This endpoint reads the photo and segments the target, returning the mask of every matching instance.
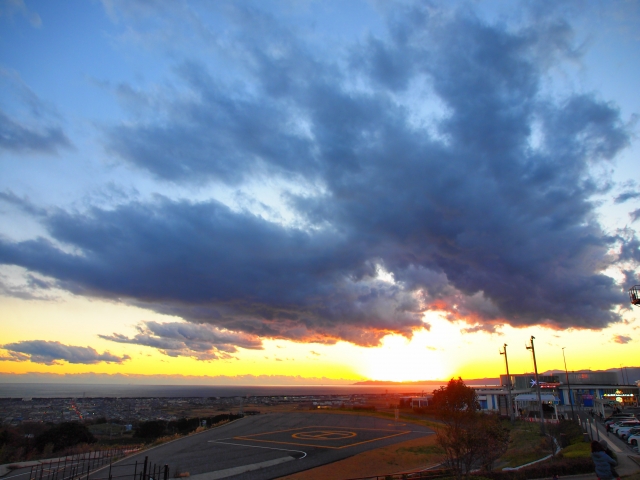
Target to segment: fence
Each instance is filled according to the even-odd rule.
[[[104,477],[91,477],[91,480],[111,480],[121,478],[128,478],[131,480],[169,480],[170,469],[168,465],[160,465],[149,462],[148,457],[145,456],[144,462],[138,462],[123,464],[109,465],[108,474]],[[122,468],[128,470],[123,472]],[[133,473],[130,471],[133,466]],[[120,474],[115,474],[120,471]]]
[[[527,422],[536,423],[540,423],[540,419],[541,418],[533,416],[535,417],[521,417],[520,420]],[[543,418],[543,422],[546,423],[556,424],[559,423],[559,419],[555,418]]]
[[[135,448],[116,448],[105,450],[99,450],[83,453],[79,453],[49,460],[43,460],[38,464],[31,467],[29,480],[63,480],[78,479],[84,476],[88,476],[91,472],[105,465],[110,464],[114,461],[138,450],[139,446]]]

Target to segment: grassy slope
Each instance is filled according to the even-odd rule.
[[[591,453],[590,447],[590,443],[586,442],[581,443],[577,443],[569,446],[565,448],[561,452],[564,458],[589,458]]]
[[[542,445],[542,439],[540,435],[540,429],[538,423],[522,422],[518,422],[511,430],[508,449],[497,463],[499,468],[510,467],[515,467],[529,463],[539,459],[551,453],[550,451],[545,451]]]

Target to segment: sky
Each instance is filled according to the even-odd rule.
[[[162,383],[349,383],[361,380],[406,380],[495,377],[504,372],[503,345],[507,344],[511,374],[533,371],[529,340],[533,335],[539,369],[604,369],[640,365],[638,309],[630,307],[627,289],[640,282],[640,125],[640,1],[616,1],[254,1],[69,0],[65,2],[1,0],[0,11],[0,381],[81,377],[97,382],[126,378]]]

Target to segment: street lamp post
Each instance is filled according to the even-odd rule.
[[[568,387],[568,392],[570,403],[572,416],[572,420],[575,421],[575,416],[573,406],[572,396],[571,392],[570,385],[567,368],[566,363],[565,351],[564,351],[566,347],[562,347],[563,358],[564,362],[566,378]]]
[[[531,335],[530,342],[530,346],[526,346],[527,349],[532,351],[534,366],[535,377],[536,387],[537,396],[539,404],[540,424],[541,435],[546,435],[546,432],[544,422],[544,417],[541,396],[539,380],[535,353],[534,342],[535,337]]]
[[[503,347],[503,351],[498,353],[505,356],[506,372],[507,378],[508,400],[508,406],[510,419],[512,424],[516,423],[515,422],[514,411],[513,407],[511,389],[511,382],[508,365],[507,352],[507,344],[505,343]]]

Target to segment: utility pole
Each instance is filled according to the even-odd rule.
[[[567,368],[566,363],[565,351],[564,351],[566,347],[562,347],[563,358],[564,362],[566,378],[568,387],[568,393],[570,402],[572,417],[572,419],[575,423],[575,416],[573,406],[572,395],[570,385]]]
[[[503,350],[500,354],[505,356],[506,372],[507,378],[508,400],[508,404],[509,414],[512,425],[515,423],[514,411],[513,408],[511,390],[511,381],[509,371],[507,355],[507,345],[506,342],[503,346]]]
[[[527,349],[532,351],[534,366],[535,377],[537,396],[539,404],[540,424],[541,435],[546,435],[546,430],[545,430],[543,410],[541,396],[540,387],[537,368],[536,358],[535,354],[534,341],[535,337],[531,335],[530,342],[530,346],[526,346]]]

